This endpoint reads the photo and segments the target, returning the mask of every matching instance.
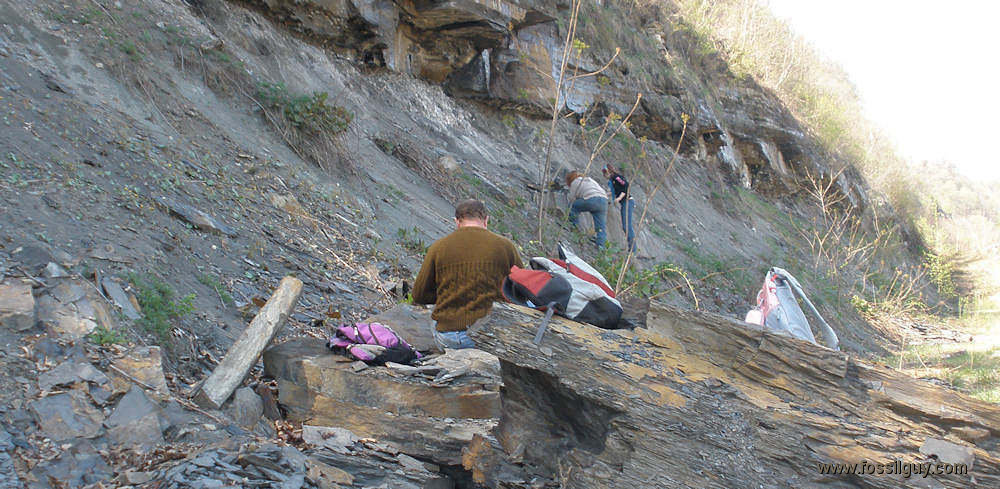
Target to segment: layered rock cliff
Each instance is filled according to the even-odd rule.
[[[842,165],[820,150],[778,99],[750,80],[734,80],[719,59],[690,59],[691,34],[683,29],[683,18],[666,18],[662,10],[608,1],[583,5],[579,41],[568,57],[568,76],[600,71],[598,76],[579,77],[561,87],[558,110],[575,113],[578,117],[628,113],[639,94],[643,96],[632,119],[631,133],[673,147],[683,127],[682,114],[694,115],[687,140],[681,147],[690,155],[719,164],[731,181],[776,197],[794,192],[805,175],[834,175]],[[442,86],[452,96],[480,101],[533,116],[548,116],[552,111],[562,58],[571,3],[566,0],[467,0],[404,2],[361,0],[252,0],[245,2],[313,39],[366,65],[382,66]],[[854,173],[838,174],[838,185],[853,205],[863,205],[868,196]],[[588,39],[587,21],[601,29],[620,29],[616,35]],[[600,68],[613,59],[607,70]]]
[[[499,356],[504,377],[503,412],[493,440],[481,436],[467,452],[465,461],[478,481],[501,487],[531,487],[531,475],[542,475],[564,487],[838,487],[881,488],[904,487],[991,487],[1000,482],[1000,461],[996,454],[1000,422],[1000,408],[847,355],[720,316],[653,305],[645,329],[608,331],[556,318],[538,345],[532,342],[541,314],[515,306],[500,306],[471,333],[478,346]]]

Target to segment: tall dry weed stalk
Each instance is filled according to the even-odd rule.
[[[579,15],[584,0],[572,0],[569,21],[567,25],[558,75],[555,79],[555,84],[550,126],[543,161],[540,166],[539,181],[541,189],[539,193],[537,221],[537,240],[540,247],[544,250],[543,222],[549,194],[549,181],[552,171],[552,152],[556,129],[564,99],[563,94],[574,89],[576,80],[596,76],[607,70],[620,53],[620,49],[616,48],[614,55],[598,70],[579,74],[574,67],[573,75],[567,74],[571,53],[576,52],[578,57],[582,56],[582,47],[577,47],[579,42],[576,37]],[[605,140],[600,139],[591,152],[587,166],[588,170],[596,156],[619,131],[626,127],[628,120],[638,106],[642,94],[638,94],[632,109],[609,134]],[[540,72],[544,76],[553,78],[551,74]],[[606,119],[604,130],[609,127]]]
[[[680,154],[680,148],[685,136],[690,116],[685,113],[681,115],[683,124],[680,136],[669,164],[666,169],[660,177],[652,174],[652,166],[646,161],[641,166],[636,169],[641,172],[645,170],[644,181],[655,181],[656,184],[651,191],[647,193],[640,218],[634,230],[637,238],[645,225],[647,215],[655,196],[667,179]],[[622,283],[635,253],[635,247],[629,247],[623,260],[623,264],[615,283],[615,291],[617,295],[622,289]]]
[[[792,225],[809,245],[814,269],[827,268],[833,276],[837,276],[847,268],[868,262],[875,254],[886,247],[894,233],[895,226],[884,226],[880,222],[877,210],[873,210],[871,219],[872,231],[866,230],[861,217],[846,203],[847,197],[837,186],[838,180],[847,167],[843,168],[829,177],[820,176],[807,172],[804,189],[806,194],[814,203],[818,210],[818,217],[807,226],[793,220]]]
[[[923,308],[922,293],[926,283],[927,268],[923,266],[905,270],[888,265],[879,258],[892,254],[898,226],[881,223],[877,210],[873,208],[869,228],[865,228],[864,221],[846,201],[846,197],[836,184],[842,173],[843,169],[828,177],[807,173],[804,191],[817,208],[817,216],[805,223],[792,219],[791,224],[808,245],[814,270],[827,277],[840,292],[837,300],[848,294],[858,312],[873,319],[882,314],[897,316],[913,313]]]

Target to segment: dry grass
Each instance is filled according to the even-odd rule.
[[[972,342],[945,342],[919,343],[907,346],[900,352],[885,359],[886,363],[919,378],[934,378],[942,380],[955,388],[981,400],[1000,403],[1000,315],[993,313],[985,313],[968,317],[955,323],[956,327],[973,336]]]

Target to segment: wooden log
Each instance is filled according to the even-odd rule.
[[[609,331],[555,317],[540,345],[531,342],[542,315],[536,311],[498,303],[489,315],[468,331],[476,346],[500,357],[503,376],[501,420],[494,434],[507,459],[501,460],[485,441],[469,449],[464,463],[478,481],[493,482],[495,487],[531,487],[519,474],[538,474],[565,488],[788,488],[1000,487],[1000,407],[810,343],[770,333],[756,326],[722,316],[655,305],[651,306],[646,329]],[[823,473],[819,464],[908,464],[934,464],[958,453],[970,461],[965,474],[915,475],[864,472],[852,475]],[[953,452],[929,458],[934,449]]]
[[[195,401],[204,407],[215,409],[219,409],[244,379],[264,349],[283,325],[297,301],[302,289],[302,282],[298,279],[290,276],[283,279],[276,290],[236,341],[230,348],[224,358],[201,387],[195,397]]]

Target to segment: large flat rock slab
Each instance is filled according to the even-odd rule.
[[[389,413],[419,416],[484,419],[494,418],[499,415],[499,385],[491,386],[472,381],[439,386],[411,377],[393,376],[388,368],[370,368],[356,373],[343,356],[336,355],[326,348],[322,340],[311,338],[298,338],[268,349],[264,354],[265,373],[280,381],[286,380],[311,392],[356,405],[380,409]],[[306,399],[293,403],[304,407]]]
[[[444,383],[435,384],[429,379],[403,374],[386,367],[370,367],[356,372],[353,362],[328,350],[322,340],[314,338],[297,338],[267,349],[263,355],[265,374],[278,380],[279,403],[287,408],[289,419],[314,425],[342,427],[362,437],[373,438],[393,443],[403,452],[434,459],[443,463],[460,464],[462,448],[477,434],[485,433],[494,426],[500,413],[499,379],[491,376],[463,375]]]
[[[287,401],[309,395],[312,402],[308,410],[300,410],[289,407],[289,419],[311,425],[343,428],[362,438],[369,438],[389,443],[401,452],[441,464],[452,465],[461,465],[462,451],[477,435],[484,436],[496,426],[497,419],[436,418],[388,413],[377,409],[339,401],[324,395],[313,395],[290,383],[279,381],[279,402]]]
[[[761,327],[714,314],[651,304],[646,329],[609,331],[554,317],[539,346],[531,341],[540,319],[540,312],[499,303],[487,318],[469,330],[476,344],[500,357],[504,384],[503,412],[493,440],[483,437],[471,445],[464,462],[477,482],[492,482],[492,487],[515,487],[531,473],[560,481],[563,488],[702,487],[799,488],[1000,487],[1000,457],[996,456],[1000,430],[1000,408],[882,366],[868,364],[837,351],[765,331]],[[952,473],[922,475],[858,473],[853,475],[822,473],[818,464],[859,464],[907,464],[908,468],[946,463],[963,464]]]

